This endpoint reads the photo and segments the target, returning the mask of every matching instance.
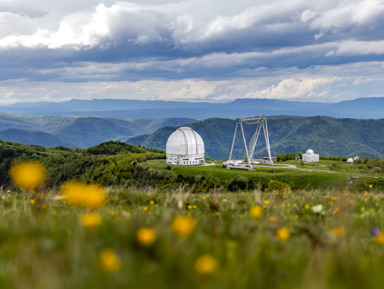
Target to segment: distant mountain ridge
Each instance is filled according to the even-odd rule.
[[[46,147],[56,147],[61,146],[71,148],[77,147],[72,143],[68,142],[57,136],[43,132],[35,132],[27,131],[16,129],[8,129],[0,131],[0,139],[3,140],[8,140],[6,141],[21,143],[27,145],[36,145]]]
[[[374,119],[384,118],[384,97],[376,98],[362,98],[334,103],[303,102],[271,99],[245,99],[240,98],[228,103],[192,102],[170,101],[154,101],[107,99],[81,100],[73,100],[57,103],[53,102],[19,103],[0,107],[0,111],[12,113],[16,113],[42,115],[68,115],[101,117],[124,118],[128,119],[143,118],[178,118],[183,117],[197,119],[203,119],[215,117],[222,118],[232,118],[245,117],[255,115],[265,115],[269,116],[276,115],[318,116],[325,116],[341,118],[351,118]]]
[[[289,153],[304,152],[310,148],[323,156],[355,156],[377,158],[384,158],[384,119],[374,120],[348,119],[341,119],[319,116],[311,117],[275,116],[268,118],[268,127],[272,154],[276,155]],[[206,155],[220,160],[229,157],[236,120],[213,118],[188,125],[201,135],[205,143]],[[166,140],[177,127],[164,127],[152,134],[130,138],[127,142],[136,145],[143,145],[150,148],[165,149]],[[245,158],[245,152],[240,134],[236,140],[234,158]],[[267,154],[262,133],[256,148],[255,155],[261,157]],[[245,132],[249,140],[254,131],[255,127],[245,125]]]
[[[147,133],[151,133],[164,126],[181,126],[198,120],[186,118],[137,119],[133,120],[97,117],[58,116],[24,115],[22,114],[0,113],[0,139],[25,144],[33,144],[47,147],[64,146],[75,148],[86,148],[111,140],[120,140],[124,141],[130,137]]]

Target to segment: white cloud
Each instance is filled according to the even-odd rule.
[[[351,27],[351,25],[365,25],[374,24],[376,20],[382,18],[384,11],[384,0],[364,0],[362,1],[342,1],[336,2],[337,6],[333,7],[331,6],[324,10],[319,13],[319,16],[314,19],[311,24],[312,28],[329,29],[347,29]]]
[[[335,53],[338,55],[384,55],[384,40],[379,40],[381,41],[345,41],[340,43]]]
[[[0,82],[0,104],[15,102],[36,101],[60,101],[72,99],[112,98],[119,99],[166,100],[193,101],[231,101],[237,98],[261,98],[295,100],[302,101],[306,100],[326,102],[362,97],[383,96],[384,86],[384,76],[382,72],[384,68],[384,62],[376,62],[372,63],[364,62],[354,64],[311,67],[306,69],[291,68],[274,70],[267,73],[263,70],[258,71],[257,77],[251,78],[242,78],[219,80],[190,79],[172,80],[109,81],[67,82],[33,82],[26,79],[4,81]],[[361,96],[358,92],[371,90],[374,86],[376,93],[367,93]],[[103,74],[102,67],[95,66],[99,73]],[[112,68],[107,65],[103,68],[108,71]],[[84,68],[84,74],[88,73],[89,67]]]
[[[300,99],[331,100],[336,95],[342,99],[359,95],[347,85],[363,87],[371,82],[382,88],[382,78],[378,76],[379,62],[363,63],[361,59],[381,61],[384,54],[384,0],[331,0],[317,1],[295,0],[211,0],[137,0],[127,1],[105,0],[69,0],[63,1],[41,0],[2,0],[0,4],[0,39],[0,79],[30,78],[15,85],[7,81],[0,92],[3,101],[43,99],[60,100],[64,98],[100,98],[107,97],[124,98],[127,94],[133,98],[187,100],[231,100],[237,97],[256,97]],[[356,61],[356,66],[343,64]],[[349,89],[349,94],[343,94]]]
[[[298,25],[306,25],[308,29],[316,30],[347,29],[353,24],[364,25],[373,25],[374,21],[383,16],[384,10],[383,0],[372,0],[345,2],[340,0],[335,8],[334,1],[325,1],[323,5],[310,3],[301,0],[287,1],[260,1],[256,4],[252,1],[236,1],[236,5],[231,1],[205,1],[197,0],[185,2],[181,1],[176,1],[169,3],[155,1],[156,4],[106,1],[100,4],[96,1],[77,1],[74,7],[79,10],[71,9],[69,4],[60,4],[54,5],[52,1],[44,0],[39,0],[40,5],[32,5],[20,0],[13,4],[26,4],[25,10],[41,9],[42,16],[32,17],[27,13],[13,14],[21,22],[34,22],[29,28],[11,26],[15,20],[3,17],[3,29],[9,32],[0,34],[0,47],[7,48],[22,46],[31,48],[44,46],[49,48],[72,47],[78,48],[99,45],[116,45],[116,43],[130,43],[141,44],[171,42],[170,45],[187,48],[189,43],[204,43],[217,40],[228,41],[228,37],[237,37],[238,32],[248,33],[244,37],[261,38],[268,37],[268,32],[281,33],[281,38],[286,33],[297,33]],[[56,25],[52,23],[52,18],[48,15],[55,15]],[[315,35],[325,35],[320,32]]]

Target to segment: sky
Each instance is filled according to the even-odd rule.
[[[384,97],[384,0],[324,0],[320,1],[304,0],[183,0],[135,0],[131,1],[99,0],[67,0],[63,1],[41,0],[0,0],[0,105],[21,102],[50,101],[66,101],[72,99],[114,98],[121,99],[230,102],[237,98],[261,98],[321,102],[335,102],[366,97]]]

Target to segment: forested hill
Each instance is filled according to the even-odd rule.
[[[100,117],[53,116],[45,116],[21,114],[5,113],[0,112],[0,139],[25,144],[40,145],[46,147],[64,146],[74,148],[86,148],[111,140],[120,140],[124,141],[128,138],[133,136],[147,133],[151,133],[164,126],[179,126],[191,123],[198,120],[185,118],[164,118],[156,119],[152,118],[140,119],[123,119]]]
[[[268,125],[272,155],[277,155],[296,152],[305,152],[309,147],[322,156],[355,156],[377,158],[384,158],[384,119],[372,120],[350,119],[341,119],[326,117],[307,117],[275,116],[268,118]],[[235,120],[227,119],[212,118],[188,125],[198,132],[203,138],[205,145],[206,155],[216,159],[228,158],[233,137],[235,126]],[[128,142],[136,145],[140,144],[149,147],[161,149],[165,149],[167,138],[177,127],[166,127],[158,130],[152,134],[129,139]],[[243,158],[245,154],[240,133],[236,140],[234,158]],[[255,156],[266,156],[264,138],[261,133],[256,150]],[[245,130],[249,140],[256,126],[246,125]]]
[[[59,186],[65,182],[71,180],[75,180],[90,183],[98,183],[106,186],[111,185],[137,184],[141,183],[150,184],[166,182],[170,178],[176,178],[171,172],[156,172],[140,166],[139,163],[144,162],[148,160],[165,158],[165,152],[153,149],[145,149],[124,143],[111,141],[86,149],[72,149],[64,147],[46,148],[40,146],[19,144],[0,140],[0,191],[12,185],[9,172],[12,163],[16,161],[39,161],[47,168],[48,178],[46,186],[51,187]]]

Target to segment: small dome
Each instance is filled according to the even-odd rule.
[[[204,143],[200,135],[191,128],[189,127],[180,127],[173,133],[169,136],[166,146],[166,153],[176,155],[186,155],[184,156],[193,155],[197,155],[205,153]]]
[[[308,149],[306,152],[306,154],[314,154],[314,151],[312,149]]]
[[[353,163],[355,161],[351,158],[348,158],[347,163]]]

